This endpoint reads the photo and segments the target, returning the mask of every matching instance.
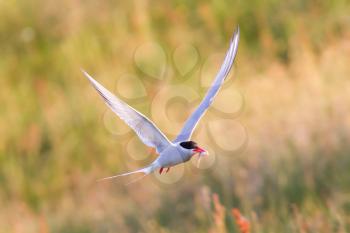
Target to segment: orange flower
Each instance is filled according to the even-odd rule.
[[[250,231],[250,224],[248,220],[240,213],[239,209],[235,208],[232,209],[232,214],[235,220],[240,232],[243,233],[249,233]]]
[[[214,218],[216,226],[223,229],[225,225],[224,223],[225,215],[225,208],[220,202],[218,194],[214,193],[213,196],[213,201],[215,210],[214,214]],[[224,232],[223,230],[219,232]]]

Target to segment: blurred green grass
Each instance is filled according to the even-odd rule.
[[[253,232],[346,232],[350,230],[349,120],[350,84],[347,77],[350,72],[349,16],[350,4],[346,0],[326,1],[189,1],[98,1],[32,1],[0,1],[0,117],[0,200],[2,207],[0,214],[1,232],[218,232],[210,196],[216,192],[227,209],[238,206],[252,222]],[[186,172],[186,179],[172,186],[160,186],[149,180],[132,187],[124,187],[121,183],[95,184],[96,178],[126,170],[130,163],[124,154],[125,140],[121,141],[106,130],[101,119],[105,107],[81,75],[80,68],[87,69],[110,89],[121,73],[137,73],[155,93],[160,86],[168,86],[172,81],[153,80],[140,72],[134,64],[133,57],[135,49],[144,42],[153,41],[163,46],[168,56],[179,43],[194,44],[201,56],[201,62],[210,54],[225,50],[234,26],[240,24],[241,38],[235,73],[235,85],[244,93],[245,107],[239,119],[249,132],[249,142],[245,151],[238,155],[221,155],[213,169],[197,172]],[[231,218],[227,212],[224,219],[226,232],[236,232]],[[131,163],[136,167],[144,165],[145,161]],[[197,84],[195,76],[189,85]],[[141,110],[149,116],[148,107]]]

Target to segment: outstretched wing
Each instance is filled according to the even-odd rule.
[[[105,101],[106,105],[110,107],[113,112],[117,115],[129,125],[136,133],[142,141],[145,144],[156,149],[159,154],[162,151],[171,144],[171,143],[161,131],[146,117],[118,98],[110,92],[95,80],[86,72],[82,71],[87,78]]]
[[[185,124],[181,132],[174,141],[174,143],[189,140],[198,122],[203,115],[211,104],[214,98],[218,92],[224,81],[229,73],[235,58],[238,46],[239,40],[239,28],[237,27],[231,39],[230,46],[227,52],[223,63],[211,87],[208,91],[206,95],[196,110],[192,114]]]

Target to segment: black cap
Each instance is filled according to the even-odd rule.
[[[197,143],[193,141],[184,141],[186,142],[182,142],[181,141],[180,146],[186,149],[195,149],[197,147]]]

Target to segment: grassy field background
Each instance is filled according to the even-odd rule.
[[[231,214],[231,208],[238,208],[250,222],[251,232],[350,232],[350,218],[350,4],[347,0],[325,1],[182,1],[73,1],[11,0],[0,2],[0,204],[0,232],[65,232],[69,233],[102,232],[240,232]],[[115,118],[81,74],[80,68],[84,68],[109,89],[154,120],[157,125],[173,138],[184,120],[206,91],[206,83],[213,79],[219,63],[206,58],[215,56],[214,61],[220,61],[233,31],[238,23],[241,30],[240,45],[233,72],[214,106],[202,120],[193,140],[210,147],[215,160],[207,169],[197,169],[191,162],[170,172],[181,178],[170,185],[156,176],[146,178],[141,182],[125,187],[126,179],[111,182],[97,183],[98,178],[142,167],[154,158],[116,116]],[[181,94],[183,85],[192,88],[189,95],[196,98],[190,103],[178,100],[167,105],[166,119],[157,117],[158,111],[163,111],[162,99],[172,92]],[[212,133],[218,136],[213,143]]]

